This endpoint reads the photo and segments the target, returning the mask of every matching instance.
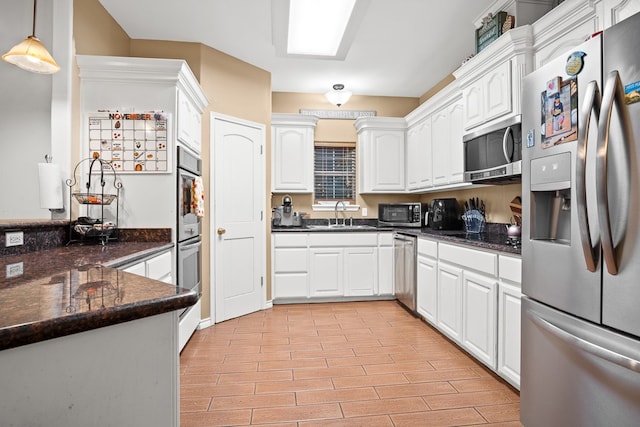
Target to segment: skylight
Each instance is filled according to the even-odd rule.
[[[355,5],[356,0],[290,0],[287,50],[287,54],[327,56],[336,56]]]

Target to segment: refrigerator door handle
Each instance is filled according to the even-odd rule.
[[[510,162],[512,162],[513,152],[513,146],[512,149],[512,155],[509,155],[508,148],[507,143],[508,145],[509,135],[510,137],[513,145],[515,145],[513,139],[514,141],[513,132],[511,126],[510,126],[505,129],[505,131],[503,137],[503,146],[502,146],[505,159],[505,161]]]
[[[608,271],[611,275],[617,275],[618,268],[611,228],[611,222],[608,199],[608,181],[607,174],[610,126],[614,103],[617,108],[623,133],[623,143],[632,143],[633,139],[631,129],[630,121],[625,100],[624,92],[618,71],[614,70],[608,74],[602,98],[602,110],[603,116],[598,125],[598,141],[596,167],[596,193],[598,209],[598,218],[600,225],[600,233],[602,245],[603,255]]]
[[[529,313],[530,318],[535,324],[572,347],[577,348],[585,352],[604,360],[629,370],[640,373],[640,361],[636,360],[600,346],[576,336],[549,322],[539,317],[532,313]]]
[[[578,133],[576,171],[576,196],[578,221],[582,246],[587,269],[592,272],[596,271],[599,254],[599,242],[593,243],[591,239],[591,228],[588,216],[586,194],[586,168],[588,139],[592,112],[594,113],[597,127],[599,119],[601,106],[601,95],[596,81],[590,81],[585,92],[585,99],[582,105],[578,122],[582,124],[579,128]]]

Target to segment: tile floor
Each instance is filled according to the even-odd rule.
[[[277,305],[271,309],[224,322],[196,332],[181,354],[181,427],[262,425],[297,427],[328,426],[457,426],[468,425],[519,426],[519,393],[493,375],[424,322],[412,316],[394,301]]]

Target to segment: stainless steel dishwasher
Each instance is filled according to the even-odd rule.
[[[398,301],[413,313],[416,313],[416,291],[417,287],[416,268],[417,237],[398,233],[393,233],[394,264],[394,281],[395,295]]]

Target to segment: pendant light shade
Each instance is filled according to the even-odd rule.
[[[333,90],[326,93],[325,96],[331,103],[339,107],[347,102],[350,98],[352,96],[352,92],[343,90],[344,88],[344,84],[333,84]]]
[[[36,12],[37,4],[37,0],[34,0],[33,27],[32,34],[20,43],[16,45],[8,52],[2,55],[2,59],[9,63],[31,72],[43,74],[53,74],[59,71],[60,68],[48,51],[35,35]]]

